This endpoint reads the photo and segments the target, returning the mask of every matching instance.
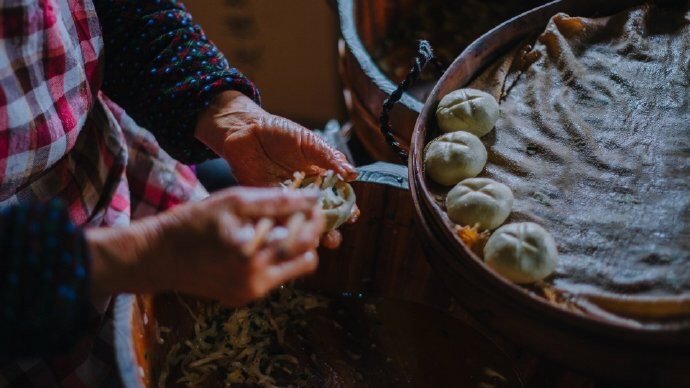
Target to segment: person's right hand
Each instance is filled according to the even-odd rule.
[[[325,222],[317,205],[317,193],[313,192],[252,188],[232,188],[216,194],[203,202],[185,204],[156,216],[137,221],[127,228],[98,228],[87,231],[87,239],[92,255],[92,293],[100,295],[126,291],[135,292],[177,291],[217,300],[229,306],[243,305],[262,296],[282,283],[314,271],[317,265],[316,247]]]

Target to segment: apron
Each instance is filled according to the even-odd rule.
[[[103,54],[103,44],[95,8],[90,0],[0,0],[0,208],[14,204],[59,198],[67,204],[71,218],[75,223],[86,227],[125,226],[133,219],[155,214],[183,202],[201,200],[208,195],[191,168],[176,161],[161,149],[152,134],[139,126],[115,103],[99,91]],[[112,320],[106,302],[94,307],[91,330],[80,343],[66,354],[51,358],[27,360],[0,367],[0,386],[42,387],[55,385],[77,387],[120,386],[114,361]]]

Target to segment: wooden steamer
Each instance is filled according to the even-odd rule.
[[[340,65],[340,71],[345,100],[350,116],[355,134],[373,159],[399,163],[400,159],[390,148],[378,130],[378,120],[383,102],[397,86],[379,68],[366,48],[375,40],[382,39],[391,20],[390,15],[394,13],[389,11],[397,5],[385,0],[366,1],[338,0],[337,4],[340,21],[341,37],[338,46]],[[394,134],[400,143],[406,147],[410,144],[412,128],[417,117],[423,106],[423,102],[406,93],[394,109],[392,115],[392,124],[397,130]]]
[[[636,385],[663,384],[662,386],[686,386],[690,384],[690,328],[670,329],[637,328],[563,309],[499,277],[485,267],[478,256],[465,247],[453,234],[451,225],[440,215],[443,211],[436,203],[423,172],[423,152],[425,144],[431,139],[430,130],[435,124],[435,107],[440,97],[469,83],[488,65],[528,36],[543,30],[551,16],[561,11],[574,16],[608,15],[642,2],[617,0],[608,2],[580,0],[575,1],[563,0],[550,3],[513,19],[499,26],[476,41],[459,56],[436,85],[418,118],[413,136],[409,161],[410,185],[418,215],[419,224],[426,234],[425,247],[434,271],[444,279],[446,285],[475,318],[519,344],[535,350],[564,365]]]
[[[380,68],[370,51],[375,44],[387,38],[390,27],[396,23],[401,23],[401,17],[414,14],[417,1],[411,0],[373,0],[369,1],[345,0],[337,0],[337,7],[340,21],[341,37],[338,47],[340,60],[340,73],[343,84],[345,100],[356,136],[373,159],[400,163],[399,157],[392,151],[379,131],[379,119],[383,102],[398,85]],[[406,150],[409,146],[415,121],[422,109],[426,96],[433,85],[432,81],[415,84],[416,93],[405,93],[391,113],[391,122],[395,138]],[[502,4],[511,4],[515,9],[511,16],[529,8],[547,2],[543,0],[484,0]],[[485,21],[471,30],[472,40],[506,19],[499,20],[496,16],[484,15]],[[459,53],[465,46],[458,46],[453,54]],[[413,56],[409,57],[409,64],[413,63]],[[415,42],[410,40],[409,45],[415,46]]]

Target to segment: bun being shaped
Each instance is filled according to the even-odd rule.
[[[440,129],[445,132],[465,131],[481,137],[491,131],[499,118],[499,105],[493,96],[485,92],[474,89],[467,88],[453,91],[442,98],[437,108],[436,115]]]
[[[521,284],[532,283],[543,279],[555,271],[558,259],[557,246],[552,236],[538,224],[528,222],[504,225],[492,234],[484,248],[484,259],[487,265],[503,276],[516,283]]]
[[[466,178],[475,177],[481,172],[485,165],[487,160],[487,151],[480,139],[471,133],[465,132],[455,132],[443,135],[433,140],[426,146],[424,158],[425,171],[434,181],[442,185],[451,186]]]
[[[330,170],[323,176],[310,177],[305,179],[304,173],[298,172],[294,174],[294,179],[283,184],[286,187],[304,189],[317,189],[320,193],[319,200],[319,204],[323,210],[326,220],[326,230],[330,231],[339,227],[349,219],[352,213],[356,200],[356,195],[351,185],[343,180],[336,174]]]
[[[447,194],[446,201],[447,214],[452,221],[463,226],[473,226],[478,225],[479,229],[489,230],[497,228],[507,219],[511,212],[514,198],[511,189],[505,185],[488,178],[470,178],[460,182]]]

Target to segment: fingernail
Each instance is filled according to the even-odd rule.
[[[347,170],[349,174],[353,174],[357,173],[357,171],[355,167],[349,164],[346,164],[346,170]]]
[[[277,226],[270,231],[266,239],[266,243],[269,244],[273,244],[281,241],[286,239],[288,236],[288,230],[286,227],[282,226]]]

